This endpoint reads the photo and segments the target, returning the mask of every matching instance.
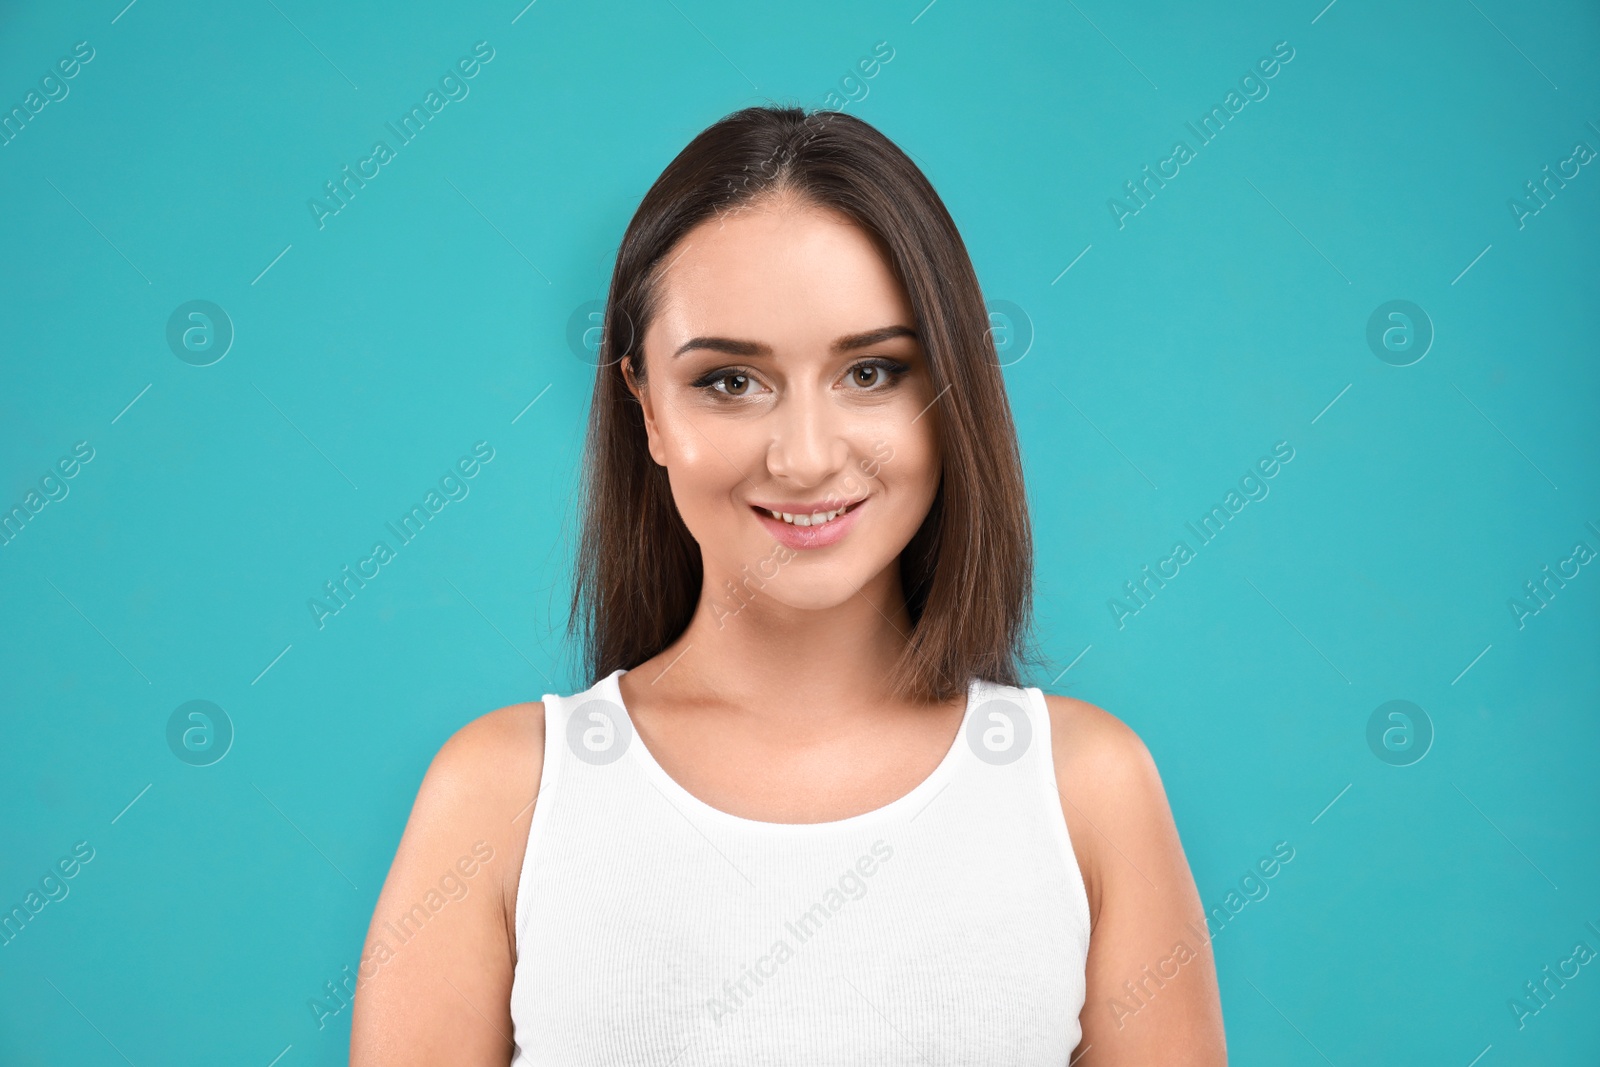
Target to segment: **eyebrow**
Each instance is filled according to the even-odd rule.
[[[771,346],[761,342],[708,336],[690,338],[673,353],[674,358],[692,350],[710,350],[743,357],[770,356],[773,350]],[[918,340],[916,331],[900,324],[840,337],[833,342],[829,349],[835,354],[858,350],[892,339],[903,337]]]

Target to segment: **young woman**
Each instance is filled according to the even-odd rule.
[[[1152,759],[1133,731],[1094,705],[1023,686],[1018,673],[1031,616],[1032,547],[1019,452],[980,288],[957,229],[922,172],[880,132],[848,115],[777,107],[740,110],[696,136],[649,190],[623,237],[612,280],[590,418],[574,608],[592,687],[500,709],[466,725],[442,747],[425,777],[369,930],[353,1015],[353,1064],[788,1064],[1223,1065],[1226,1057],[1217,985],[1201,905]]]

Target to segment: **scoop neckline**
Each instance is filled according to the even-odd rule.
[[[602,687],[607,698],[615,702],[628,720],[632,749],[648,777],[672,799],[702,817],[729,827],[771,834],[803,835],[852,830],[877,823],[910,810],[916,810],[943,786],[953,772],[978,694],[981,679],[968,679],[966,702],[955,738],[935,768],[907,793],[877,808],[841,819],[821,822],[786,823],[749,819],[712,806],[683,787],[661,766],[642,739],[621,692],[619,678],[630,669],[618,668],[604,680]]]

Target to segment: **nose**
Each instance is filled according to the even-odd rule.
[[[825,396],[806,390],[792,392],[784,397],[774,415],[773,437],[767,453],[767,466],[771,474],[802,488],[811,488],[825,483],[848,463],[849,445],[841,431],[840,416]]]

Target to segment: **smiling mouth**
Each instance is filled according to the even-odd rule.
[[[751,504],[752,510],[767,517],[795,526],[810,527],[822,526],[856,509],[866,498],[862,499],[845,506],[831,510],[800,514],[781,512]]]

